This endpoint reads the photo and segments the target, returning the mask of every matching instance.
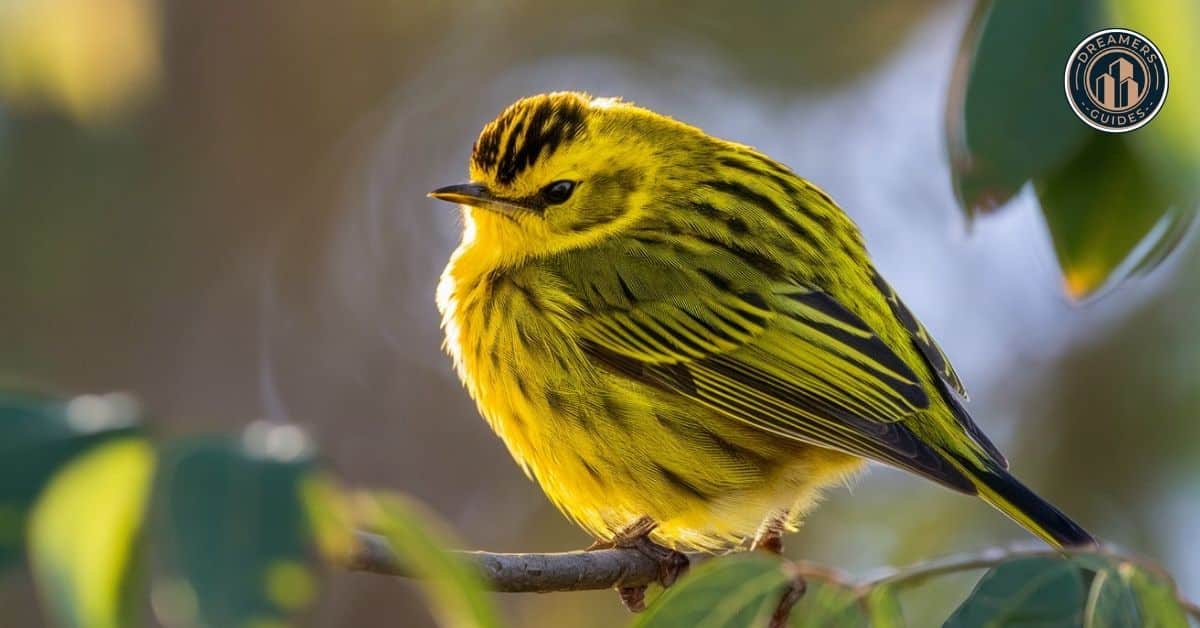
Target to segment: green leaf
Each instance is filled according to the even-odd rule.
[[[1177,596],[1174,583],[1160,572],[1151,570],[1140,564],[1105,553],[1081,553],[1072,555],[1071,560],[1081,568],[1086,578],[1090,578],[1083,618],[1084,628],[1185,628],[1188,624],[1186,616]]]
[[[480,575],[444,549],[457,545],[448,531],[418,502],[399,495],[362,496],[358,501],[358,506],[368,527],[386,538],[399,559],[416,575],[433,613],[440,625],[450,628],[492,628],[500,625],[494,605],[488,593],[484,589]]]
[[[872,628],[873,615],[867,601],[859,596],[852,589],[832,583],[821,582],[817,583],[809,582],[809,587],[805,595],[792,611],[789,624],[792,628]],[[896,625],[884,623],[880,626]],[[890,619],[890,615],[882,615]]]
[[[1131,563],[1125,563],[1119,570],[1123,578],[1128,584],[1136,598],[1142,628],[1187,628],[1188,620],[1177,596],[1174,583],[1165,578]]]
[[[89,395],[68,399],[0,392],[0,570],[21,559],[24,553],[24,535],[28,511],[46,483],[55,472],[74,457],[98,443],[138,432],[139,411],[136,402],[126,395]]]
[[[152,603],[159,621],[166,626],[287,626],[294,615],[311,605],[316,595],[311,533],[302,492],[303,483],[315,474],[312,448],[307,436],[296,426],[254,423],[239,437],[194,438],[177,443],[165,450],[156,490],[152,546],[157,564],[152,581]]]
[[[1195,35],[1200,29],[1200,4],[1192,0],[1157,0],[1151,3],[1140,0],[1105,0],[1106,23],[1133,29],[1153,41],[1162,54],[1168,66],[1169,90],[1162,109],[1152,122],[1137,132],[1126,135],[1133,149],[1158,181],[1184,198],[1195,198],[1200,191],[1200,131],[1200,81],[1200,42]]]
[[[1059,2],[1032,0],[980,1],[961,46],[947,104],[947,139],[955,190],[968,215],[991,209],[1009,200],[1028,180],[1034,182],[1062,270],[1066,293],[1075,300],[1090,297],[1135,273],[1155,267],[1179,244],[1194,218],[1200,197],[1200,123],[1192,112],[1200,106],[1200,47],[1193,34],[1200,26],[1200,8],[1191,0],[1170,0],[1150,4],[1136,0],[1070,0]],[[1115,136],[1094,131],[1075,118],[1063,93],[1063,68],[1071,51],[1089,32],[1114,24],[1136,28],[1159,44],[1170,69],[1171,87],[1166,104],[1157,118],[1138,132]]]
[[[986,573],[968,597],[944,624],[945,628],[974,628],[1003,626],[1007,628],[1067,628],[1080,625],[1086,598],[1083,574],[1078,564],[1066,559],[1034,557],[1014,560],[993,568]]]
[[[1153,266],[1180,241],[1195,214],[1193,204],[1173,198],[1151,175],[1131,151],[1124,136],[1095,133],[1079,156],[1062,168],[1036,180],[1035,186],[1060,265],[1067,294],[1076,299],[1095,295],[1102,287],[1109,286],[1133,273]]]
[[[636,628],[673,628],[681,625],[696,628],[736,628],[766,625],[767,620],[775,609],[789,578],[780,559],[756,551],[712,559],[693,570],[661,595],[632,625]]]
[[[998,2],[980,1],[962,42],[947,102],[947,140],[955,192],[969,216],[998,207],[1012,197],[1028,180],[1060,166],[1077,154],[1092,132],[1074,116],[1063,94],[1063,68],[1073,48],[1091,31],[1097,9],[1092,1],[1005,0]]]
[[[1014,560],[991,569],[945,625],[950,628],[1005,626],[1025,628],[1058,626],[1088,628],[1186,628],[1187,620],[1170,581],[1134,563],[1103,553],[1077,553],[1065,558],[1026,558]]]
[[[300,488],[302,501],[306,510],[306,517],[313,536],[313,540],[318,550],[331,564],[344,565],[349,561],[354,551],[357,540],[351,505],[332,477],[326,473],[319,472],[311,474],[302,481]]]
[[[877,586],[871,590],[866,599],[866,603],[870,620],[870,625],[874,628],[900,628],[905,625],[902,609],[896,596],[889,586]]]
[[[117,628],[134,625],[132,595],[142,526],[154,465],[153,449],[141,438],[125,438],[102,445],[78,457],[53,476],[30,516],[29,553],[36,582],[52,616],[63,626],[86,628]]]
[[[1112,566],[1108,566],[1094,573],[1089,588],[1084,609],[1083,622],[1085,628],[1134,628],[1142,625],[1133,591],[1129,587],[1116,568]]]

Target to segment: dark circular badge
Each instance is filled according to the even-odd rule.
[[[1101,131],[1116,133],[1132,131],[1148,123],[1160,110],[1166,98],[1168,86],[1167,66],[1157,47],[1143,35],[1127,29],[1111,28],[1092,33],[1077,46],[1068,61],[1065,73],[1066,96],[1073,110],[1085,123]]]

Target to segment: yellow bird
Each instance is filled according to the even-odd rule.
[[[520,99],[484,128],[472,150],[468,183],[439,188],[430,196],[462,205],[465,230],[437,289],[448,351],[466,388],[515,459],[565,514],[603,542],[641,536],[668,548],[719,551],[746,543],[778,550],[780,533],[794,530],[824,488],[848,480],[870,459],[906,470],[968,495],[977,495],[1047,542],[1058,547],[1094,544],[1091,535],[1009,475],[1007,461],[969,417],[961,402],[966,390],[937,344],[872,265],[859,230],[828,194],[754,148],[724,140],[633,104],[576,93],[555,93]]]

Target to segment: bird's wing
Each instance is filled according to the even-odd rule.
[[[633,379],[693,399],[748,425],[781,436],[902,467],[966,493],[976,492],[959,471],[909,429],[904,420],[929,407],[930,401],[917,375],[867,324],[828,294],[814,287],[778,282],[755,290],[732,290],[727,286],[657,299],[629,299],[619,308],[597,309],[579,322],[584,350],[598,363]]]
[[[891,287],[878,273],[873,271],[872,280],[876,287],[886,298],[893,313],[906,329],[915,344],[944,383],[965,399],[968,395],[966,388],[954,369],[948,358],[921,323],[916,318]]]
[[[876,271],[872,271],[872,280],[877,289],[885,296],[893,313],[909,333],[913,343],[921,353],[929,366],[941,378],[943,396],[959,423],[975,442],[979,444],[992,460],[1003,468],[1008,469],[1007,459],[974,422],[965,408],[949,391],[952,390],[965,400],[968,396],[967,390],[945,354],[922,324],[916,318],[891,287]]]

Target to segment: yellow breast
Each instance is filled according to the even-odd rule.
[[[467,242],[455,252],[438,286],[438,303],[446,338],[445,348],[452,357],[458,374],[483,415],[527,474],[534,475],[547,490],[560,474],[543,472],[547,461],[565,457],[553,450],[562,448],[565,438],[577,438],[555,404],[568,390],[594,383],[595,377],[570,334],[569,318],[575,305],[565,291],[552,286],[553,279],[532,270],[497,272],[487,252]]]

